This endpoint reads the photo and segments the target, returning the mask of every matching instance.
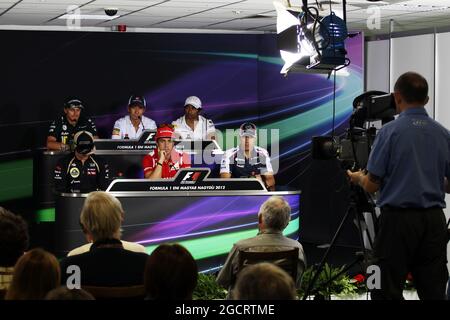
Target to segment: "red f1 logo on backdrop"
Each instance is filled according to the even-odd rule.
[[[194,182],[198,180],[201,174],[202,173],[198,171],[196,172],[187,172],[183,178],[182,181],[190,182]]]

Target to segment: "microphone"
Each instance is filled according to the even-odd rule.
[[[143,116],[138,116],[139,119],[141,124],[142,124],[142,127],[144,131],[145,129],[143,122],[142,117]]]

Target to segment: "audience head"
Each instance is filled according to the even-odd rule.
[[[196,263],[189,251],[182,246],[177,244],[163,244],[156,248],[148,258],[145,271],[145,287],[148,298],[158,300],[188,300],[192,299],[192,294],[197,284],[198,272]]]
[[[401,112],[410,107],[416,107],[423,106],[427,103],[429,99],[428,94],[428,84],[425,78],[419,74],[415,72],[406,72],[399,77],[396,82],[394,88],[394,95],[397,108],[397,112]]]
[[[65,286],[61,286],[52,290],[45,296],[45,300],[95,300],[95,298],[88,292],[82,289],[69,289]]]
[[[294,300],[297,298],[295,285],[293,280],[285,271],[273,264],[269,263],[260,263],[245,267],[238,275],[233,295],[234,300]]]
[[[45,250],[39,249],[34,249],[21,256],[21,257],[17,262],[14,269],[13,279],[5,298],[7,300],[42,300],[48,292],[60,285],[60,266],[55,256]]]
[[[123,209],[121,204],[117,198],[110,194],[102,191],[90,192],[85,201],[81,213],[80,222],[85,232],[90,240],[94,241],[109,239],[120,239],[121,235],[121,225],[123,218]]]
[[[23,218],[10,212],[0,206],[0,266],[5,267],[13,267],[17,261],[24,253],[28,249],[29,239],[27,225]]]
[[[269,229],[277,231],[282,231],[286,228],[289,223],[290,219],[291,209],[289,205],[286,200],[282,197],[278,196],[272,196],[264,202],[260,208],[258,215],[259,227],[260,231],[261,230]]]

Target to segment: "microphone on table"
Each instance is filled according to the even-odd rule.
[[[142,116],[138,116],[139,119],[142,125],[143,130],[145,130],[144,124],[143,123]]]

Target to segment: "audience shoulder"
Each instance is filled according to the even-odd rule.
[[[92,243],[88,243],[84,245],[83,245],[72,250],[67,254],[67,258],[68,257],[81,254],[89,251],[92,245]]]
[[[145,247],[142,245],[137,243],[121,240],[121,241],[123,245],[124,249],[135,252],[148,254],[147,253]]]

